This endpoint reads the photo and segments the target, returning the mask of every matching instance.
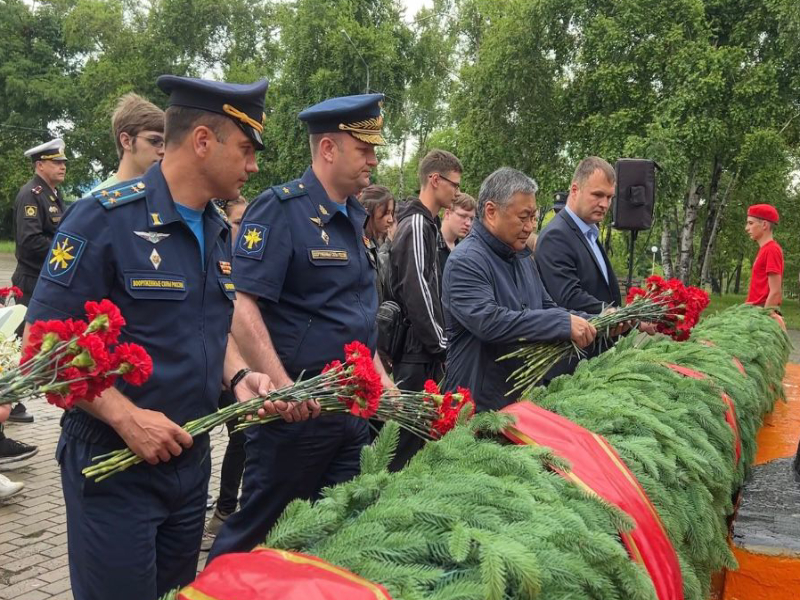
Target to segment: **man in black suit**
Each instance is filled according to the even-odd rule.
[[[580,162],[573,177],[566,207],[551,220],[539,236],[536,248],[536,262],[546,289],[556,303],[564,308],[596,314],[601,312],[608,306],[619,306],[621,302],[618,282],[604,249],[599,242],[599,224],[605,217],[615,192],[616,175],[612,165],[598,157],[589,157]]]
[[[563,308],[594,314],[622,305],[618,281],[604,249],[599,242],[599,224],[604,219],[615,193],[616,174],[613,167],[600,157],[588,157],[581,161],[574,174],[565,208],[556,214],[540,234],[536,245],[535,260],[545,287],[554,301]],[[572,372],[578,364],[574,357],[555,366],[545,379],[545,384],[558,375]],[[598,336],[594,344],[586,349],[588,357],[596,356],[612,344],[609,338]],[[611,332],[612,338],[628,330],[629,326],[625,323]],[[642,325],[641,330],[653,333],[651,325]]]

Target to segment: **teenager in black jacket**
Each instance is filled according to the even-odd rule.
[[[410,390],[422,390],[427,379],[442,380],[447,345],[441,301],[440,269],[438,263],[439,211],[450,207],[460,188],[462,169],[460,161],[451,153],[440,150],[432,150],[421,161],[419,166],[420,198],[407,201],[398,219],[398,225],[391,249],[392,296],[402,309],[404,318],[409,325],[402,355],[394,358],[393,377],[399,388]],[[417,448],[406,448],[403,437],[393,465],[402,466]]]

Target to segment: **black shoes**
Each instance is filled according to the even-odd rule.
[[[9,422],[22,423],[34,423],[34,416],[26,411],[26,407],[22,403],[18,403],[13,407],[8,420]]]
[[[0,440],[0,467],[25,460],[34,456],[39,452],[37,447],[19,442],[3,436]]]

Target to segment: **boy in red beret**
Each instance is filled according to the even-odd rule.
[[[753,264],[749,291],[746,303],[776,308],[782,303],[782,279],[784,267],[784,260],[781,246],[773,238],[773,230],[779,221],[779,214],[773,206],[766,204],[757,204],[749,207],[745,230],[753,240],[759,244],[759,251]]]

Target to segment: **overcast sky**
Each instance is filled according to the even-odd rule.
[[[401,0],[401,4],[407,8],[406,17],[409,21],[421,7],[432,7],[432,0]]]

